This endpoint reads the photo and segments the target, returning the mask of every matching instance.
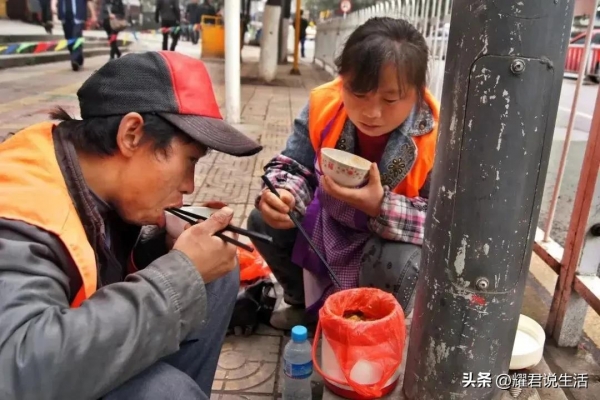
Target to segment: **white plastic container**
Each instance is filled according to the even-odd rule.
[[[325,335],[321,335],[322,344],[321,345],[321,360],[322,370],[325,375],[340,381],[347,382],[345,378],[331,346]],[[376,384],[381,378],[383,373],[377,364],[372,363],[366,360],[359,360],[351,370],[350,377],[354,382],[361,384]],[[335,393],[343,397],[351,399],[365,399],[355,391],[350,385],[342,385],[324,378],[328,387]],[[401,374],[399,366],[398,371],[387,381],[383,389],[383,395],[388,394],[394,390]]]
[[[542,359],[546,335],[542,327],[535,321],[531,318],[524,315],[520,315],[511,358],[510,366],[510,370],[516,370],[532,368],[538,364]]]

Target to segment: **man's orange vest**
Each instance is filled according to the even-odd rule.
[[[70,196],[56,157],[52,134],[53,124],[49,122],[34,125],[18,133],[0,145],[0,218],[21,221],[37,227],[53,234],[59,238],[77,267],[83,283],[70,306],[77,307],[94,293],[97,287],[97,271],[95,254],[87,239],[86,233]]]
[[[335,148],[347,119],[347,112],[342,106],[341,86],[342,82],[340,78],[336,78],[335,80],[316,88],[311,92],[309,104],[309,127],[310,139],[314,149],[319,158],[321,148]],[[411,137],[417,148],[417,156],[413,166],[409,173],[392,191],[410,198],[417,197],[429,173],[433,168],[438,129],[439,111],[439,103],[427,89],[424,98],[432,111],[435,124],[431,132],[420,136]],[[328,134],[322,139],[322,133],[331,122]]]

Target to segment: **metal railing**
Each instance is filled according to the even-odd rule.
[[[556,211],[574,124],[580,90],[590,66],[595,60],[590,52],[593,24],[590,24],[585,45],[571,54],[567,53],[566,63],[570,64],[577,51],[582,57],[558,172],[550,200],[550,210],[543,229],[538,228],[535,237],[534,252],[558,274],[558,280],[545,330],[555,338],[560,346],[575,346],[580,342],[583,331],[583,324],[589,305],[600,315],[600,279],[597,275],[600,264],[600,187],[597,183],[600,164],[600,96],[597,101],[570,221],[564,248],[550,237]],[[451,0],[397,0],[383,3],[339,17],[320,22],[317,26],[317,34],[315,40],[315,62],[335,76],[335,59],[351,32],[371,17],[386,16],[406,19],[419,29],[427,40],[431,56],[429,88],[437,98],[441,98],[450,19]],[[600,0],[596,0],[596,9]]]

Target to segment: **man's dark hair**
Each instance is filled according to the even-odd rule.
[[[82,120],[73,119],[62,107],[58,107],[51,111],[49,115],[51,119],[60,121],[61,132],[73,143],[76,149],[86,153],[102,156],[110,156],[118,149],[116,140],[119,126],[124,115],[91,118]],[[175,137],[180,137],[186,142],[193,141],[190,137],[166,120],[155,114],[149,113],[141,113],[144,123],[143,129],[144,135],[142,140],[151,141],[155,150],[167,154],[172,142]]]
[[[427,83],[427,74],[429,55],[427,43],[421,33],[411,24],[407,20],[385,17],[376,17],[370,19],[354,31],[349,37],[340,55],[336,58],[335,62],[339,75],[343,76],[348,88],[355,93],[365,94],[376,90],[379,84],[381,70],[384,65],[388,63],[395,65],[398,71],[398,80],[399,88],[402,93],[411,86],[416,87],[421,103]]]

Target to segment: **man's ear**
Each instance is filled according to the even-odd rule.
[[[144,120],[139,113],[132,112],[125,115],[121,120],[118,130],[116,141],[121,154],[126,157],[131,157],[140,147],[142,141]]]

